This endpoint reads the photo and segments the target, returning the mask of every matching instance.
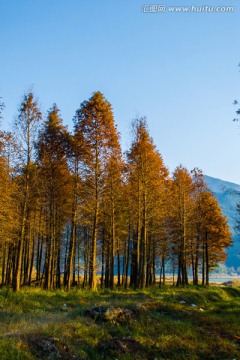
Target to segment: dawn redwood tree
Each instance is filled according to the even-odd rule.
[[[169,204],[171,208],[170,223],[170,231],[172,239],[173,245],[173,251],[176,253],[178,261],[178,270],[177,285],[188,285],[188,273],[187,269],[190,252],[191,230],[191,215],[193,207],[193,201],[192,197],[193,189],[193,182],[190,174],[185,167],[180,166],[175,169],[173,174],[172,191],[171,197],[169,200]]]
[[[81,173],[83,157],[83,141],[82,134],[75,131],[73,135],[70,138],[69,145],[69,149],[68,153],[69,163],[71,187],[72,189],[69,195],[71,198],[71,205],[70,234],[68,250],[65,273],[65,284],[68,290],[70,289],[73,276],[75,273],[75,269],[73,269],[73,265],[76,259],[77,231],[78,226],[81,217],[82,221],[82,214],[81,199],[83,196],[82,176]],[[80,267],[80,262],[78,258],[78,264]],[[79,255],[79,248],[78,253]]]
[[[10,148],[11,150],[12,137],[11,133],[7,133],[0,130],[0,242],[3,248],[5,242],[11,241],[13,240],[12,225],[12,221],[14,216],[13,211],[14,211],[13,204],[13,183],[11,179]],[[1,111],[5,108],[4,103],[0,101],[0,119],[1,117]]]
[[[61,270],[62,266],[61,262],[62,238],[63,231],[68,221],[71,206],[70,199],[71,197],[70,176],[67,159],[67,151],[69,143],[69,134],[67,130],[63,125],[62,120],[59,115],[59,111],[55,103],[48,113],[48,117],[43,126],[38,143],[38,153],[39,171],[43,212],[45,216],[46,232],[46,245],[44,271],[45,278],[44,285],[45,289],[50,289],[54,287],[61,288]]]
[[[191,172],[192,177],[193,181],[193,192],[192,196],[194,204],[193,205],[192,213],[190,217],[191,231],[191,241],[190,245],[191,249],[191,260],[193,279],[193,284],[198,285],[198,275],[199,269],[203,255],[202,241],[205,210],[203,201],[203,194],[209,191],[205,182],[204,181],[204,177],[202,171],[195,167]]]
[[[146,279],[148,279],[151,272],[152,261],[154,260],[152,242],[153,238],[152,234],[153,228],[153,224],[156,225],[156,213],[161,213],[161,201],[165,188],[168,172],[163,163],[161,156],[157,150],[147,130],[146,118],[136,119],[133,125],[134,137],[132,145],[127,155],[128,159],[129,177],[129,184],[132,201],[132,206],[134,207],[135,223],[132,257],[132,265],[131,284],[135,287],[139,286],[142,288],[146,286]]]
[[[169,233],[173,246],[172,248],[173,254],[177,255],[178,263],[178,276],[177,285],[184,285],[188,284],[188,267],[192,266],[193,280],[193,284],[198,284],[198,272],[200,267],[202,270],[202,284],[209,284],[209,274],[212,269],[217,266],[219,262],[224,261],[226,257],[225,249],[231,245],[231,234],[228,227],[226,218],[222,215],[218,202],[214,197],[205,184],[202,173],[199,169],[194,169],[191,175],[185,168],[179,167],[174,171],[172,194],[169,203],[171,210]]]
[[[226,258],[226,248],[232,245],[231,233],[229,227],[227,223],[227,219],[222,214],[222,212],[217,200],[210,191],[207,190],[199,195],[200,197],[199,201],[202,207],[202,222],[201,226],[202,240],[202,284],[209,285],[209,275],[211,270],[218,265],[219,262],[223,262]]]
[[[165,284],[166,264],[170,262],[174,263],[173,258],[174,260],[174,253],[172,250],[172,246],[169,228],[169,219],[171,216],[171,212],[170,199],[172,195],[171,191],[172,187],[172,179],[168,179],[164,182],[165,184],[164,191],[162,191],[158,207],[161,211],[156,210],[154,217],[156,225],[155,224],[155,229],[153,233],[154,235],[153,250],[152,250],[160,261],[160,286]],[[156,274],[154,277],[154,282],[156,282]]]
[[[16,191],[16,187],[11,175],[10,152],[11,151],[12,135],[9,133],[4,133],[0,131],[0,253],[1,275],[2,279],[1,281],[2,285],[9,285],[12,271],[12,267],[11,254],[13,250],[14,242],[16,238],[16,234],[19,223],[18,213],[16,210],[16,203],[15,199]]]
[[[76,113],[75,120],[75,132],[81,134],[83,138],[84,156],[83,170],[84,186],[84,197],[82,201],[86,211],[91,229],[91,243],[89,265],[89,287],[96,290],[97,282],[96,274],[97,268],[97,241],[99,232],[100,212],[105,176],[106,174],[105,167],[111,156],[113,146],[116,135],[116,128],[114,124],[114,119],[112,109],[110,104],[105,98],[101,92],[95,92],[89,100],[82,103]]]
[[[127,170],[127,166],[125,166],[124,171],[124,180],[121,189],[121,228],[122,260],[122,285],[126,288],[128,287],[129,283],[128,279],[130,274],[134,259],[133,256],[133,238],[135,222],[134,223],[135,215],[135,210],[132,203],[132,200],[130,184],[128,182]]]
[[[20,287],[21,277],[21,269],[23,257],[23,249],[27,234],[29,212],[31,203],[30,194],[31,172],[35,158],[34,154],[35,146],[38,134],[39,123],[42,118],[42,115],[39,109],[37,102],[34,98],[34,94],[30,92],[29,94],[25,95],[19,109],[19,114],[15,124],[15,138],[18,149],[19,173],[18,181],[20,194],[19,198],[20,202],[19,206],[20,216],[20,226],[18,239],[16,245],[15,258],[13,277],[13,287],[14,291],[18,291]]]
[[[114,286],[114,279],[115,257],[117,254],[118,282],[118,286],[120,286],[120,253],[121,249],[120,245],[121,225],[121,214],[123,211],[123,206],[121,194],[122,190],[122,178],[123,162],[121,156],[121,150],[119,142],[119,136],[116,131],[112,139],[112,148],[107,162],[105,168],[106,174],[105,172],[103,191],[103,204],[101,213],[103,230],[102,233],[103,238],[102,241],[102,253],[105,258],[102,258],[102,266],[105,261],[105,286],[113,288]]]

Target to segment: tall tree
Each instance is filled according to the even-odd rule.
[[[114,119],[110,103],[106,100],[101,92],[95,92],[89,100],[82,103],[79,109],[76,113],[75,120],[75,129],[76,133],[81,133],[83,137],[84,153],[84,162],[83,166],[84,178],[85,196],[83,200],[86,211],[87,211],[92,230],[91,239],[90,261],[89,268],[89,287],[96,290],[97,282],[96,274],[97,268],[97,241],[99,228],[100,214],[100,207],[105,176],[105,167],[110,157],[112,150],[114,141],[117,132],[114,123]]]
[[[61,261],[61,239],[64,227],[68,221],[69,215],[69,199],[70,187],[69,172],[67,160],[67,152],[69,135],[61,120],[57,106],[54,104],[52,108],[49,112],[40,135],[38,146],[39,169],[42,188],[41,194],[43,201],[43,207],[45,216],[46,228],[46,248],[44,272],[45,272],[45,278],[44,287],[49,290],[55,286],[60,288],[61,284],[61,270],[62,266]]]
[[[102,215],[102,224],[103,229],[102,236],[103,236],[102,243],[102,252],[105,256],[106,267],[105,276],[105,286],[113,288],[114,284],[115,257],[117,254],[118,280],[118,285],[120,285],[120,240],[121,228],[120,224],[121,220],[122,204],[121,200],[122,182],[122,175],[123,163],[121,157],[121,151],[117,132],[116,135],[112,140],[112,148],[108,162],[106,164],[105,169],[106,173],[104,178],[103,197],[103,204],[101,213]],[[104,259],[102,259],[102,263],[104,263]]]
[[[160,202],[162,197],[162,193],[165,188],[165,182],[168,175],[168,172],[163,163],[161,156],[157,150],[147,130],[146,118],[136,119],[133,125],[134,135],[134,139],[130,150],[128,154],[129,174],[129,186],[131,187],[132,203],[135,208],[135,224],[132,260],[132,278],[131,283],[136,287],[145,287],[146,283],[146,278],[150,269],[151,229],[150,224],[154,223],[154,217],[156,210],[161,212]]]
[[[16,187],[11,175],[10,153],[11,149],[12,137],[10,133],[4,133],[0,131],[0,245],[0,261],[2,270],[1,273],[2,279],[1,283],[10,285],[8,280],[12,269],[12,263],[10,254],[13,248],[14,242],[16,239],[16,234],[17,228],[19,224],[19,220],[18,213],[16,207],[17,204],[15,200],[16,198]]]
[[[228,226],[226,217],[222,216],[222,212],[217,200],[209,191],[201,192],[199,201],[202,207],[202,227],[201,231],[202,235],[202,283],[208,285],[209,285],[209,275],[211,270],[218,265],[219,262],[223,262],[226,258],[226,248],[232,245],[231,233]]]
[[[30,180],[32,165],[34,158],[34,147],[38,134],[38,129],[39,123],[42,118],[42,115],[39,109],[37,102],[34,98],[33,92],[25,95],[20,107],[18,117],[15,124],[15,135],[19,150],[18,152],[20,163],[20,174],[21,172],[20,181],[21,194],[20,201],[21,222],[19,232],[19,237],[16,248],[16,257],[13,281],[13,290],[18,291],[20,287],[21,277],[21,268],[23,252],[23,245],[26,237],[28,216],[30,204]]]
[[[185,167],[180,166],[176,168],[173,174],[172,195],[169,201],[171,208],[170,226],[173,244],[174,244],[173,248],[176,253],[178,261],[178,270],[177,285],[188,285],[188,271],[187,273],[188,260],[190,252],[191,228],[191,221],[190,221],[193,204],[192,196],[193,188],[193,182],[190,174]]]
[[[65,280],[67,289],[69,290],[71,285],[72,275],[75,274],[75,269],[73,269],[73,264],[75,261],[76,250],[77,230],[77,226],[79,222],[79,218],[81,217],[81,209],[82,211],[81,202],[81,198],[83,195],[82,191],[83,189],[82,183],[81,168],[81,164],[83,160],[83,142],[82,133],[74,133],[70,138],[69,166],[71,175],[71,189],[72,187],[70,198],[72,194],[71,203],[71,220],[70,235],[68,252],[66,268],[65,275]]]
[[[197,285],[199,280],[198,279],[199,268],[203,257],[203,250],[202,246],[203,242],[202,238],[203,234],[203,225],[204,221],[205,209],[203,202],[202,203],[203,198],[203,194],[209,191],[205,182],[204,181],[204,177],[202,171],[195,167],[191,172],[193,181],[193,192],[192,196],[194,202],[192,210],[192,214],[190,215],[191,233],[191,245],[190,243],[191,251],[191,259],[193,279],[193,284]]]

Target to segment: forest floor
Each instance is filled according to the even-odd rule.
[[[45,291],[39,288],[23,289],[17,294],[5,289],[0,290],[0,359],[88,359],[92,360],[99,359],[192,359],[240,359],[240,288],[234,287],[216,287],[191,286],[182,288],[168,287],[139,290],[101,290],[94,292],[87,290],[73,290],[69,292],[59,291]]]

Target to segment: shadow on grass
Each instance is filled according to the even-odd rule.
[[[227,293],[227,294],[233,298],[239,298],[240,301],[240,288],[228,287],[222,287],[222,290]]]

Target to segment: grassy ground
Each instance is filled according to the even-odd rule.
[[[140,291],[126,290],[105,291],[93,292],[86,290],[75,290],[68,293],[61,291],[48,292],[41,289],[25,289],[16,294],[5,290],[0,290],[0,359],[53,359],[57,358],[66,359],[158,359],[240,359],[240,289],[228,287],[190,287],[177,289],[172,287],[167,287],[162,289],[154,288]],[[128,309],[130,316],[108,321],[87,315],[84,311],[93,306],[109,306]]]

